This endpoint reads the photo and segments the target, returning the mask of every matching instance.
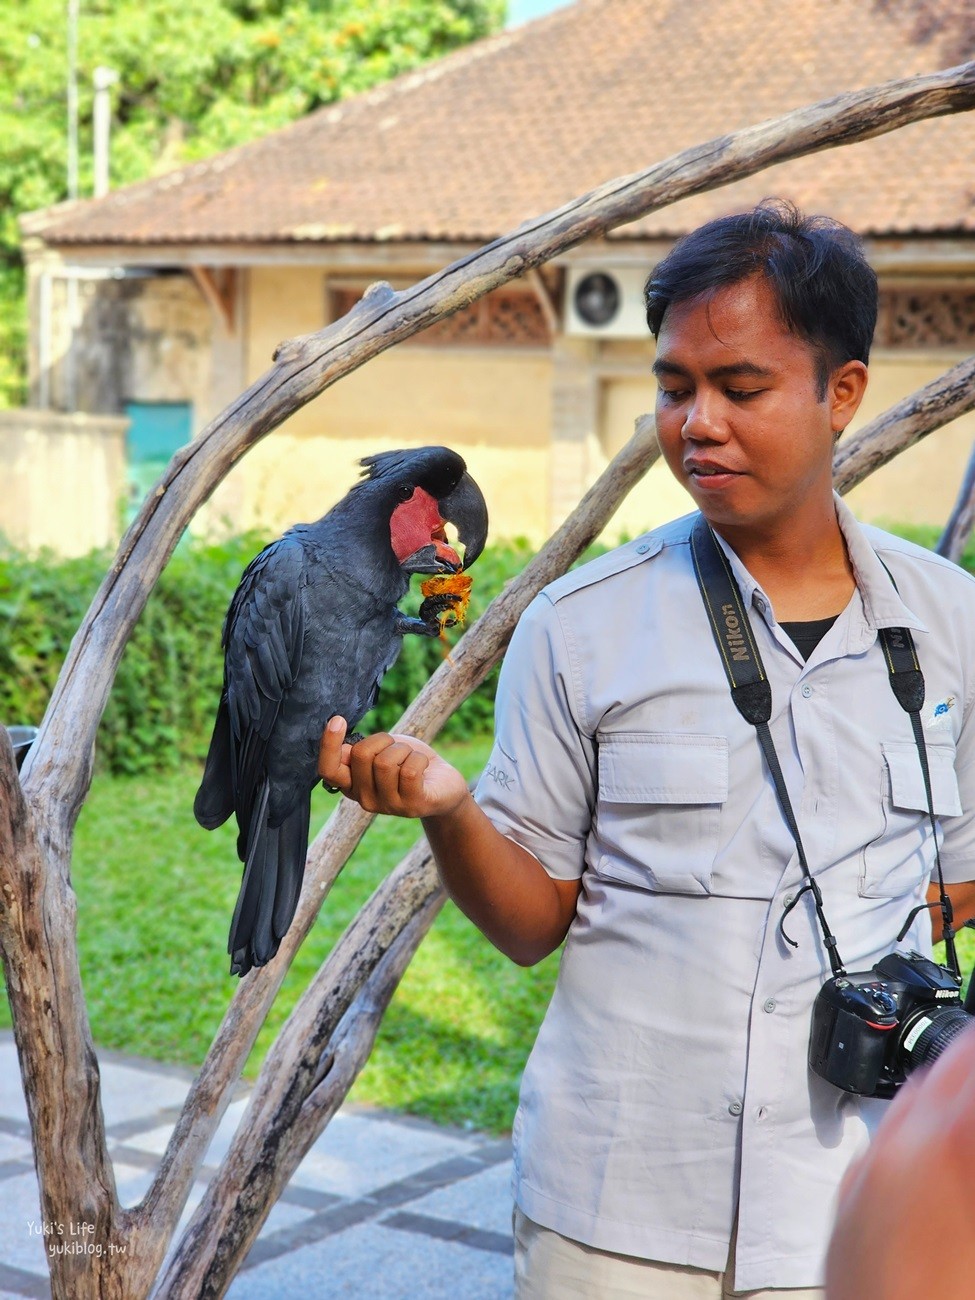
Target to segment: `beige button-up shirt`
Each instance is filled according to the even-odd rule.
[[[818,1285],[838,1181],[888,1104],[847,1095],[810,1073],[806,1061],[812,1003],[830,970],[808,893],[785,922],[797,950],[782,941],[779,919],[803,882],[797,856],[754,732],[735,709],[688,554],[692,515],[636,540],[553,583],[525,613],[506,656],[498,695],[496,742],[477,794],[495,826],[537,856],[555,878],[582,878],[582,894],[565,945],[555,992],[524,1075],[515,1128],[515,1196],[524,1213],[541,1224],[601,1249],[714,1270],[725,1267],[734,1215],[738,1212],[737,1289]],[[927,688],[923,717],[946,881],[972,879],[975,830],[975,581],[953,565],[896,537],[858,525],[838,497],[836,506],[858,584],[851,601],[805,664],[779,625],[762,590],[727,547],[773,690],[772,732],[809,860],[847,970],[866,970],[892,949],[910,908],[922,901],[935,858],[920,763],[909,719],[893,695],[876,632],[882,626],[907,626],[913,632]],[[930,954],[930,919],[922,912],[902,946]]]

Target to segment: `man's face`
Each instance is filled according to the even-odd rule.
[[[659,332],[654,370],[659,386],[656,408],[657,433],[665,460],[712,525],[764,534],[778,527],[796,528],[805,519],[822,519],[825,502],[831,507],[833,443],[857,407],[865,382],[865,366],[851,361],[831,375],[825,396],[820,393],[814,349],[783,325],[773,293],[760,274],[717,291],[711,298],[674,304],[666,312]]]

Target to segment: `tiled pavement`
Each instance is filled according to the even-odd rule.
[[[326,1300],[352,1296],[365,1300],[507,1300],[511,1295],[510,1142],[350,1106],[340,1110],[297,1171],[228,1292],[229,1300]],[[0,1033],[0,1300],[50,1296],[43,1238],[30,1228],[40,1220],[26,1112],[12,1037]],[[100,1055],[105,1119],[122,1204],[134,1204],[144,1194],[191,1079],[187,1071],[105,1053]],[[221,1158],[247,1105],[243,1091],[232,1103],[214,1139],[185,1213],[189,1216]]]

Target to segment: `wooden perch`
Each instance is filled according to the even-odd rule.
[[[975,525],[975,447],[973,447],[956,501],[948,521],[935,549],[937,553],[959,564],[965,547]]]
[[[84,1218],[95,1224],[100,1243],[126,1248],[111,1256],[59,1256],[52,1262],[52,1287],[57,1300],[146,1296],[152,1284],[205,1151],[281,980],[331,883],[371,819],[351,804],[341,807],[312,847],[298,917],[274,962],[243,980],[191,1092],[152,1188],[143,1204],[130,1212],[119,1208],[105,1143],[97,1067],[78,971],[70,856],[74,823],[89,785],[95,735],[122,651],[157,579],[189,520],[243,453],[311,398],[382,351],[511,279],[578,244],[688,195],[726,184],[787,159],[877,135],[914,121],[975,108],[975,63],[955,69],[851,93],[688,150],[637,175],[610,183],[494,242],[402,293],[377,285],[349,315],[326,330],[280,347],[273,366],[173,460],[128,533],[74,641],[23,774],[23,799],[5,737],[0,745],[0,940],[31,1119],[43,1218],[56,1223]],[[294,1096],[285,1097],[273,1048],[254,1101],[268,1128],[237,1136],[218,1183],[229,1203],[241,1198],[236,1217],[212,1207],[213,1225],[198,1223],[178,1254],[189,1277],[202,1279],[199,1294],[221,1295],[275,1193],[348,1085],[400,970],[436,901],[417,898],[418,912],[378,958],[368,985],[362,986],[364,970],[341,974],[342,995],[318,978],[299,1008],[313,1028],[318,1061],[308,1059],[295,1024],[288,1032]],[[652,458],[652,431],[642,429],[554,538],[470,631],[404,716],[402,728],[429,738],[499,658],[521,611],[541,585],[562,572],[600,528]],[[347,999],[339,1037],[330,1032]]]
[[[284,1187],[348,1090],[365,1058],[364,1054],[351,1072],[340,1046],[342,1021],[358,998],[366,995],[373,975],[407,930],[411,933],[410,956],[445,900],[427,843],[423,839],[372,895],[319,971],[280,1032],[226,1158],[195,1213],[161,1282],[156,1300],[193,1300],[197,1297],[222,1295]],[[382,975],[387,1001],[405,967],[405,962],[392,983]],[[366,1047],[372,1043],[378,1019]]]

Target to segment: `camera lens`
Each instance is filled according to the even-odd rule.
[[[905,1074],[909,1074],[915,1069],[932,1063],[939,1057],[958,1034],[975,1022],[975,1019],[958,1006],[950,1006],[936,1011],[933,1015],[927,1009],[909,1017],[903,1026],[900,1048],[902,1065]]]

